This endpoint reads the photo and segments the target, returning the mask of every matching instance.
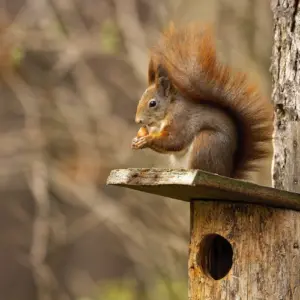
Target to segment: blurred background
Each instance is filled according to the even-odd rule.
[[[112,168],[164,166],[164,157],[147,150],[134,152],[129,146],[138,129],[134,122],[136,104],[146,86],[148,48],[156,41],[159,31],[171,20],[183,24],[194,19],[214,24],[220,57],[234,66],[247,72],[257,83],[266,97],[271,96],[271,82],[269,72],[272,41],[272,18],[268,1],[252,0],[184,0],[0,0],[0,173],[0,300],[128,300],[187,299],[187,260],[189,236],[189,204],[122,189],[105,186],[107,176]],[[264,162],[264,171],[253,175],[253,179],[264,185],[270,185],[270,159]]]

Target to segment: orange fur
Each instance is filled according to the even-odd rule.
[[[235,122],[238,133],[238,147],[235,158],[233,177],[240,178],[245,178],[245,172],[256,170],[258,166],[257,160],[264,158],[270,154],[267,142],[271,140],[273,128],[273,109],[271,103],[262,99],[255,86],[249,84],[246,75],[241,73],[235,73],[229,67],[218,62],[210,28],[199,28],[196,24],[192,24],[183,28],[176,29],[174,25],[172,24],[163,34],[157,45],[152,49],[148,72],[149,78],[149,84],[154,83],[157,68],[160,64],[167,72],[172,84],[188,101],[196,101],[200,103],[207,103],[221,108],[228,113]]]

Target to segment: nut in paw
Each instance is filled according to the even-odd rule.
[[[139,149],[146,148],[148,145],[149,140],[149,136],[144,136],[142,137],[135,137],[132,142],[132,149]]]

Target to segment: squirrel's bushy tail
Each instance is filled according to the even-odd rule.
[[[271,103],[263,99],[259,94],[255,86],[249,84],[245,75],[241,73],[234,73],[229,67],[222,64],[217,61],[215,45],[212,40],[212,35],[209,29],[201,27],[196,24],[192,24],[182,28],[176,29],[172,23],[169,28],[165,31],[156,46],[152,49],[149,67],[149,84],[154,81],[157,68],[160,65],[167,72],[172,84],[190,101],[205,102],[219,107],[227,112],[235,122],[238,133],[238,149],[236,154],[233,178],[245,178],[246,172],[256,170],[258,166],[257,160],[264,158],[270,154],[270,148],[268,142],[272,139],[273,123],[273,109]]]

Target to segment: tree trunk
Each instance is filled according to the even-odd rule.
[[[295,192],[300,192],[300,119],[300,73],[299,69],[300,57],[299,53],[300,47],[300,23],[299,0],[272,0],[271,5],[274,15],[274,40],[272,64],[273,92],[273,100],[275,107],[274,132],[274,153],[272,173],[273,173],[273,187]]]

